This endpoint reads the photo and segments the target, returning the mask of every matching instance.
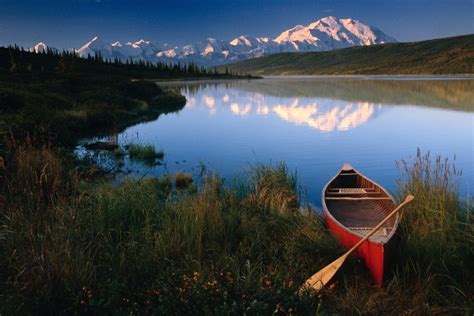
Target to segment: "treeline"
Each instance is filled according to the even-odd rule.
[[[176,111],[182,108],[186,101],[183,96],[161,89],[151,80],[143,79],[195,77],[207,76],[203,70],[193,65],[170,65],[132,62],[124,63],[117,60],[107,60],[99,56],[81,58],[73,52],[50,50],[40,53],[30,52],[18,47],[0,48],[0,151],[5,141],[4,132],[12,133],[16,138],[22,138],[28,135],[44,136],[54,139],[55,144],[71,146],[80,138],[121,130],[130,125],[157,118],[161,114]]]
[[[129,59],[124,62],[117,57],[113,59],[103,57],[100,53],[83,58],[78,55],[73,51],[61,51],[49,48],[38,53],[29,51],[19,46],[12,46],[5,48],[0,48],[0,75],[4,78],[13,74],[27,76],[36,75],[59,74],[84,74],[124,76],[136,78],[147,78],[151,79],[160,78],[199,77],[239,77],[238,74],[225,69],[221,72],[218,72],[216,67],[211,69],[200,66],[193,62],[185,63],[168,63]]]

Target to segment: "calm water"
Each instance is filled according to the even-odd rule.
[[[177,89],[187,97],[187,103],[184,109],[177,113],[160,116],[156,121],[140,124],[129,128],[119,135],[119,141],[123,144],[133,141],[145,144],[154,144],[157,149],[163,149],[166,155],[163,165],[151,167],[125,160],[125,168],[135,176],[154,175],[181,170],[197,173],[200,164],[217,171],[228,180],[245,171],[249,165],[257,162],[270,163],[285,161],[291,170],[296,170],[301,184],[305,189],[309,200],[319,206],[322,187],[346,161],[393,192],[399,172],[395,164],[395,160],[406,159],[415,154],[418,146],[422,151],[430,151],[452,159],[456,156],[456,167],[463,169],[462,188],[464,193],[471,194],[474,183],[474,113],[474,80],[444,80],[399,78],[395,80],[388,78],[371,79],[365,78],[273,78],[252,81],[201,82],[175,83],[164,84],[169,88]]]

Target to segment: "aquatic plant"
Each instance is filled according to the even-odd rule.
[[[126,146],[129,156],[131,160],[137,160],[142,162],[148,165],[154,165],[157,159],[163,159],[165,153],[161,150],[157,152],[153,145],[146,145],[131,143]]]

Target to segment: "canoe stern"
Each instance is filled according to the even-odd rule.
[[[386,244],[382,243],[377,243],[367,240],[354,252],[356,256],[362,259],[369,270],[373,279],[378,287],[382,286],[384,277],[385,267],[387,263]],[[341,226],[334,222],[332,218],[325,212],[324,214],[327,225],[330,230],[343,246],[348,249],[355,245],[361,238],[360,236],[352,233],[342,228]]]

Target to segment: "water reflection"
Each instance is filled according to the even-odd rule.
[[[165,151],[164,164],[151,167],[139,164],[125,157],[122,164],[125,171],[129,171],[133,177],[155,176],[180,170],[199,174],[203,164],[231,181],[253,162],[271,163],[285,160],[291,170],[298,170],[298,178],[310,201],[319,206],[322,188],[345,162],[349,162],[390,190],[395,190],[395,181],[400,174],[395,166],[395,160],[408,159],[419,148],[425,152],[429,150],[444,157],[457,157],[456,166],[464,172],[461,186],[466,194],[473,190],[474,180],[473,158],[474,80],[375,80],[363,78],[354,79],[267,79],[252,81],[200,82],[174,82],[166,85],[186,95],[187,101],[185,108],[178,113],[160,116],[157,120],[133,126],[118,135],[118,142],[122,147],[130,142],[153,145]]]
[[[308,98],[278,97],[241,89],[228,90],[223,87],[204,86],[198,90],[182,89],[181,93],[187,97],[188,102],[187,107],[205,109],[212,115],[218,112],[229,112],[233,115],[243,117],[254,115],[263,116],[274,116],[287,122],[297,125],[303,125],[322,132],[345,131],[358,127],[368,122],[378,112],[382,111],[382,105],[368,102],[348,102],[324,98]]]
[[[441,78],[427,78],[420,80],[412,80],[403,77],[397,78],[390,77],[383,79],[359,78],[322,78],[318,79],[310,78],[268,79],[248,81],[204,82],[187,83],[185,84],[177,82],[163,84],[169,86],[175,86],[188,96],[196,95],[203,89],[212,95],[219,89],[232,91],[239,90],[248,92],[257,97],[264,95],[285,98],[325,98],[341,100],[351,102],[367,102],[372,104],[411,105],[418,105],[465,111],[474,111],[474,80],[468,79],[449,80]],[[230,101],[230,96],[226,93],[219,99],[225,103]]]
[[[334,105],[328,110],[322,113],[317,104],[314,104],[306,106],[299,106],[297,98],[291,106],[278,105],[273,107],[273,112],[286,121],[294,123],[299,125],[304,124],[321,131],[328,132],[336,130],[345,131],[363,124],[367,122],[375,112],[375,108],[374,104],[364,103],[341,105]]]

